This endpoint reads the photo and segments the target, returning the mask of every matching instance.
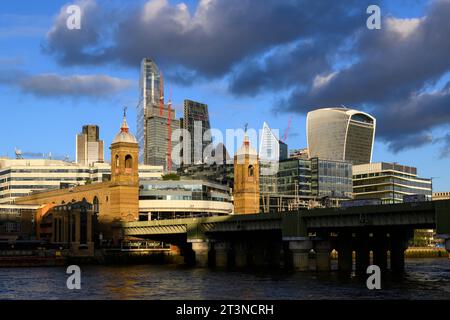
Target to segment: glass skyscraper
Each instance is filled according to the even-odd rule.
[[[311,158],[317,157],[323,159],[351,161],[354,164],[362,164],[371,162],[376,126],[376,119],[370,115],[360,111],[344,108],[325,108],[309,112],[307,116],[307,139],[309,154]]]
[[[137,138],[139,146],[139,162],[148,165],[163,165],[166,169],[168,166],[168,145],[169,137],[168,122],[169,114],[167,105],[160,106],[161,99],[164,100],[163,83],[162,76],[156,64],[150,59],[144,58],[141,63],[140,88],[140,98],[137,110]],[[170,113],[171,124],[170,126],[172,132],[180,128],[180,122],[176,118],[175,110],[172,109]]]
[[[190,100],[184,100],[184,107],[183,128],[189,132],[190,139],[183,137],[185,143],[183,145],[183,153],[186,152],[183,159],[185,165],[194,164],[204,163],[205,157],[210,156],[209,154],[204,154],[205,150],[212,142],[212,138],[210,130],[210,123],[208,110],[208,106],[202,103]]]

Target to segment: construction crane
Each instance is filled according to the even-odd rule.
[[[289,130],[291,126],[293,116],[291,115],[288,121],[288,124],[284,134],[282,138],[283,139],[279,139],[283,142],[287,142],[286,141],[288,137]]]
[[[164,81],[162,71],[160,74],[160,80],[159,84],[160,94],[159,110],[159,114],[162,118],[163,114],[164,102]]]
[[[167,153],[167,168],[170,173],[172,170],[172,139],[171,120],[171,114],[172,100],[171,102],[172,94],[172,89],[170,86],[170,92],[168,104],[168,111],[167,130],[168,134]]]

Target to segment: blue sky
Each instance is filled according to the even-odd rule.
[[[379,126],[374,152],[374,161],[392,161],[417,167],[422,177],[437,177],[434,182],[435,191],[450,190],[450,107],[449,78],[450,66],[448,36],[449,1],[404,0],[390,1],[309,1],[267,1],[263,7],[261,1],[245,0],[178,1],[151,0],[131,1],[82,0],[73,2],[82,8],[82,29],[71,33],[63,24],[64,9],[71,1],[0,1],[0,105],[2,109],[2,128],[5,138],[0,140],[0,155],[14,156],[14,147],[27,151],[67,155],[74,159],[76,135],[84,124],[92,123],[100,125],[101,136],[107,146],[119,129],[123,105],[129,106],[128,121],[134,133],[136,114],[134,108],[138,100],[139,60],[144,56],[153,58],[166,74],[166,93],[172,87],[172,98],[178,117],[182,116],[182,102],[187,98],[209,104],[211,125],[223,131],[229,128],[242,128],[246,122],[252,128],[261,129],[264,120],[283,134],[291,116],[292,122],[287,141],[289,148],[306,147],[305,126],[305,113],[316,107],[342,104],[367,111],[377,117]],[[374,3],[381,7],[383,29],[370,31],[365,28],[367,6]]]

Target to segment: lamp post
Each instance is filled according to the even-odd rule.
[[[395,204],[395,165],[399,164],[397,162],[393,162],[392,165],[392,203]]]

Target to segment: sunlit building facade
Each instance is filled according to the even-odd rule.
[[[376,126],[376,119],[370,115],[360,111],[344,108],[325,108],[312,111],[307,114],[307,138],[309,157],[312,158],[316,157],[324,159],[350,161],[354,164],[370,163],[372,159],[373,146],[374,142]]]
[[[380,162],[353,166],[353,190],[355,199],[381,199],[383,203],[387,204],[392,203],[399,203],[403,202],[403,197],[410,195],[425,195],[426,199],[431,200],[432,192],[432,184],[431,179],[422,178],[418,177],[416,168],[397,164]]]

